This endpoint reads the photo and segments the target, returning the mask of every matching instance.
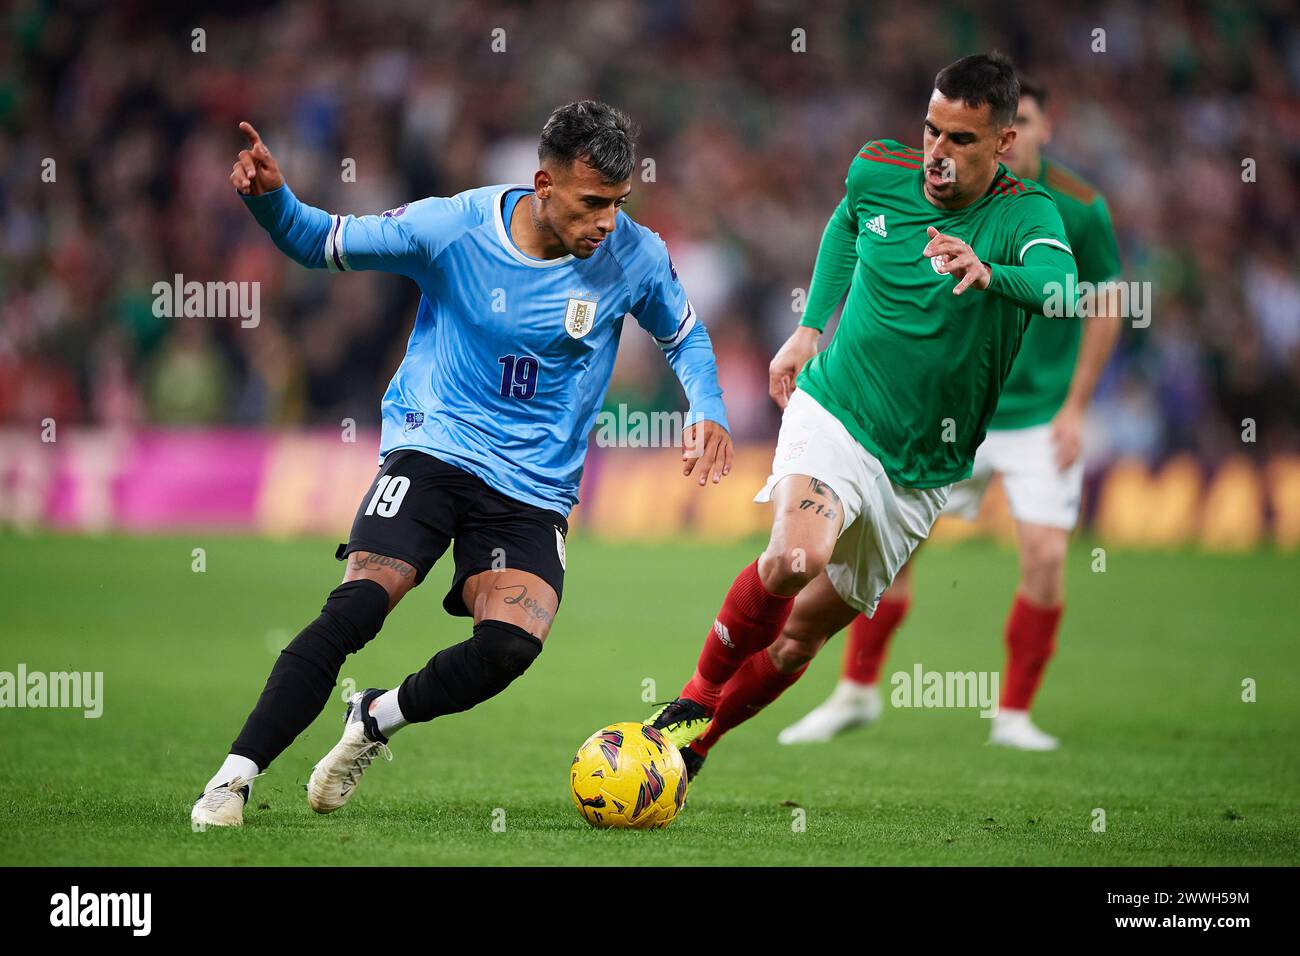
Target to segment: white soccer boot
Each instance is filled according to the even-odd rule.
[[[238,827],[243,825],[243,811],[251,792],[251,781],[236,776],[226,783],[212,788],[200,795],[193,806],[191,814],[192,830],[201,831],[210,826],[221,827]]]
[[[342,807],[355,791],[362,775],[377,756],[392,760],[386,737],[379,732],[377,723],[369,711],[371,701],[386,691],[377,688],[354,694],[350,699],[345,716],[345,728],[341,740],[314,768],[307,786],[309,806],[318,813],[330,813]]]
[[[1027,711],[1002,709],[992,719],[992,725],[989,740],[990,744],[1028,751],[1050,751],[1059,748],[1059,740],[1039,729],[1031,720]]]
[[[777,740],[783,745],[826,742],[847,729],[871,724],[882,715],[883,705],[878,687],[874,685],[862,685],[842,678],[828,699],[797,722],[781,731]]]

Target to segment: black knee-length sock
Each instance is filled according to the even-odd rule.
[[[330,594],[319,617],[305,628],[279,655],[258,701],[229,752],[252,759],[261,771],[267,768],[323,710],[336,683],[346,656],[359,650],[379,632],[387,612],[389,599],[386,590],[375,581],[361,580],[343,583]]]
[[[541,651],[542,643],[522,628],[506,622],[486,620],[476,624],[470,639],[441,651],[430,660],[423,669],[408,676],[399,688],[398,703],[404,719],[412,723],[431,720],[438,716],[467,710],[499,693],[528,668]]]

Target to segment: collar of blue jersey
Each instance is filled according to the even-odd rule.
[[[552,259],[537,259],[525,254],[519,249],[510,236],[503,216],[504,198],[510,192],[516,190],[534,191],[529,184],[517,184],[505,188],[493,198],[493,216],[499,240],[508,253],[518,262],[534,268],[549,268],[564,264],[575,257],[571,254]]]

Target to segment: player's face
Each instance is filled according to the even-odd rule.
[[[1014,126],[1000,127],[992,121],[990,105],[986,103],[974,108],[959,100],[949,100],[936,89],[932,94],[925,122],[923,148],[925,163],[924,189],[931,202],[944,208],[960,208],[975,201],[988,189],[1001,159],[1016,137]]]
[[[604,182],[600,174],[585,162],[576,159],[565,168],[561,166],[543,168],[538,174],[535,183],[540,203],[539,214],[547,228],[554,233],[566,251],[578,258],[585,259],[593,254],[608,234],[614,230],[618,211],[622,207],[631,191],[631,179],[613,184]]]
[[[1021,96],[1015,121],[1016,138],[1003,160],[1017,176],[1033,178],[1038,172],[1041,150],[1050,140],[1051,130],[1049,121],[1039,102],[1031,96]]]

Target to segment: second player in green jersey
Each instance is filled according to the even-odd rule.
[[[1064,573],[1069,534],[1078,520],[1083,482],[1081,439],[1084,413],[1119,334],[1119,317],[1106,284],[1117,277],[1120,265],[1117,244],[1106,203],[1098,191],[1069,169],[1040,152],[1051,139],[1051,124],[1045,109],[1046,89],[1021,76],[1021,96],[1016,119],[1017,136],[1004,161],[1014,174],[1034,180],[1056,200],[1077,263],[1080,286],[1093,286],[1079,308],[1062,317],[1032,316],[983,442],[977,451],[972,476],[952,486],[943,513],[971,520],[977,517],[992,478],[999,475],[1015,524],[1021,571],[1004,628],[1006,650],[997,713],[990,722],[989,743],[1024,750],[1052,750],[1060,743],[1032,722],[1029,712],[1053,652],[1064,609]],[[824,742],[847,729],[873,723],[885,712],[879,678],[890,641],[908,614],[911,601],[911,561],[898,571],[872,617],[858,616],[848,628],[841,677],[828,699],[778,735],[780,742],[790,744]],[[815,650],[783,637],[767,650],[777,671],[792,671],[801,667]],[[717,724],[689,748],[697,754],[706,754],[718,738]]]
[[[853,160],[846,181],[846,195],[830,219],[821,243],[803,324],[779,351],[770,368],[770,393],[785,408],[770,477],[756,500],[773,502],[773,527],[767,547],[735,580],[708,632],[693,675],[677,698],[647,719],[682,748],[704,732],[715,718],[722,729],[773,700],[803,672],[779,673],[766,649],[785,635],[815,649],[862,612],[870,614],[885,589],[932,527],[953,483],[968,476],[1031,317],[1072,284],[1077,270],[1055,202],[1043,189],[1010,173],[1001,161],[1015,141],[1019,86],[1011,62],[995,54],[964,57],[938,73],[925,118],[923,150],[911,150],[892,140],[870,140]],[[834,339],[824,353],[814,358],[819,331],[845,293],[849,296]],[[720,710],[724,689],[744,706]]]

